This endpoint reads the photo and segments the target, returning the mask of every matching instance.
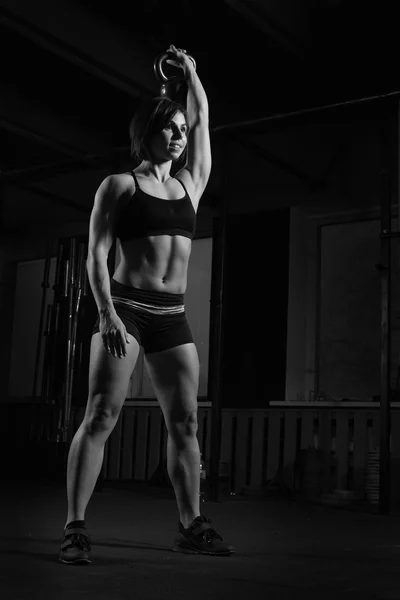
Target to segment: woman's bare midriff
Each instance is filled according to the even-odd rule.
[[[191,240],[187,237],[176,235],[160,235],[130,240],[120,245],[120,254],[121,258],[113,277],[119,283],[142,289],[178,294],[185,294],[187,283],[187,274],[188,264],[191,252]]]

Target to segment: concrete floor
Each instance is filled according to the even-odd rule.
[[[340,598],[385,599],[400,599],[400,517],[355,512],[285,500],[236,498],[225,502],[203,504],[203,514],[212,519],[213,527],[236,548],[236,554],[229,557],[212,557],[177,554],[170,549],[177,530],[178,515],[172,489],[152,488],[146,484],[128,486],[126,490],[107,486],[93,495],[85,521],[93,544],[93,563],[85,566],[68,566],[57,561],[66,513],[66,499],[63,484],[59,482],[3,481],[1,514],[2,520],[0,543],[0,599],[5,600],[123,600],[184,600],[210,599],[327,600]]]

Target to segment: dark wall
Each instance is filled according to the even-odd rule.
[[[285,400],[289,252],[290,216],[289,209],[271,211],[229,216],[227,227],[226,276],[224,303],[225,312],[223,364],[222,369],[223,407],[246,408],[265,408],[270,400]]]

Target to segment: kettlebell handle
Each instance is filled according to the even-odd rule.
[[[173,79],[180,79],[180,77],[178,76],[167,77],[163,70],[163,64],[167,59],[176,60],[176,57],[171,53],[168,52],[158,55],[154,61],[154,71],[157,78],[161,81],[169,81]],[[195,60],[191,55],[187,55],[189,59],[193,62],[195,70],[196,68],[196,64]]]

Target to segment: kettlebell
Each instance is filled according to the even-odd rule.
[[[169,67],[178,73],[180,71],[183,75],[173,75],[167,76],[164,71],[163,68],[164,63],[169,59],[176,60],[176,58],[170,51],[157,56],[154,62],[154,71],[157,78],[158,79],[163,82],[160,88],[160,94],[162,97],[166,97],[181,104],[186,107],[187,91],[187,85],[181,69],[170,64]],[[189,55],[187,56],[191,59],[196,69],[196,64],[195,59]]]

